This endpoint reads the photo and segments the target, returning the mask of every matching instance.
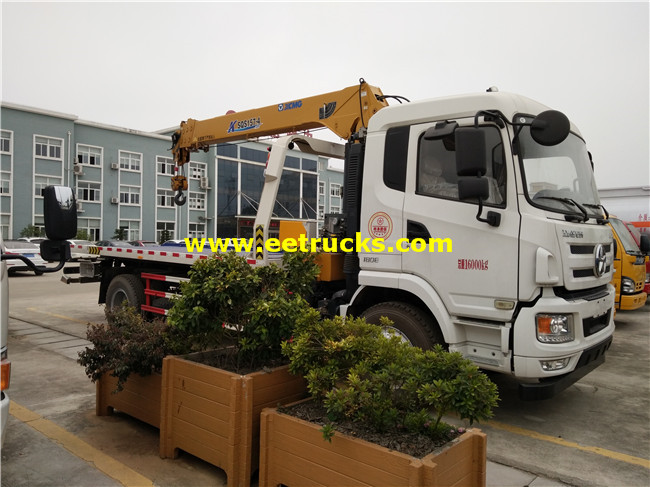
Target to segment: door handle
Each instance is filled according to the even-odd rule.
[[[415,221],[407,220],[407,239],[410,241],[417,238],[423,239],[427,242],[431,237],[431,236],[427,228],[424,224]]]

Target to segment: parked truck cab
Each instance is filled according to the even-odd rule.
[[[0,405],[0,446],[4,443],[7,421],[9,413],[9,408],[10,400],[8,394],[8,390],[10,382],[11,366],[8,356],[8,323],[9,319],[8,306],[9,302],[8,285],[8,269],[4,258],[0,262],[0,360],[1,372]],[[4,255],[4,245],[0,234],[0,252]]]
[[[616,309],[621,310],[632,310],[637,309],[645,305],[647,298],[647,294],[644,290],[646,275],[646,256],[641,250],[624,222],[617,218],[609,217],[609,223],[613,231],[615,251],[614,264],[614,271],[612,283],[616,291]]]

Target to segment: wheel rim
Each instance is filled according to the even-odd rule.
[[[120,306],[126,302],[127,305],[129,301],[128,297],[124,291],[123,290],[119,290],[114,293],[114,294],[111,300],[111,309],[116,308],[114,307]]]
[[[386,327],[382,327],[382,334],[388,338],[395,336],[399,337],[402,342],[408,344],[412,346],[413,345],[411,341],[406,334],[397,328],[389,326],[384,326]]]

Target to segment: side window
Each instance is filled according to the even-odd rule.
[[[425,140],[422,132],[418,144],[418,154],[416,192],[423,195],[448,199],[458,200],[458,179],[455,162],[455,142],[453,134],[434,140]],[[492,206],[505,206],[506,182],[505,160],[502,141],[498,129],[494,127],[483,127],[486,134],[487,177],[491,194],[484,204]]]

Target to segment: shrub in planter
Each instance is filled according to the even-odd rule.
[[[117,379],[115,392],[121,391],[130,374],[135,373],[144,376],[161,371],[162,361],[167,354],[180,351],[179,347],[182,342],[179,337],[174,337],[174,332],[160,319],[150,322],[145,321],[141,314],[133,307],[126,306],[110,311],[107,307],[105,313],[108,324],[92,324],[87,331],[87,339],[94,345],[80,352],[78,362],[85,367],[86,374],[94,383],[107,373]]]
[[[344,419],[369,424],[379,432],[401,429],[434,437],[446,437],[451,428],[440,421],[445,414],[454,413],[471,424],[477,420],[490,418],[498,400],[497,388],[476,366],[456,352],[447,352],[439,345],[427,351],[405,344],[398,336],[386,336],[380,327],[367,323],[361,318],[336,318],[327,320],[300,324],[293,341],[283,343],[283,351],[290,359],[290,372],[305,375],[310,395],[326,408],[329,418],[335,421]],[[328,426],[324,432],[327,437],[334,426]],[[386,318],[382,318],[385,327],[391,324]]]
[[[288,372],[287,358],[283,358],[281,344],[291,338],[297,325],[304,326],[319,319],[319,313],[310,307],[301,294],[309,291],[318,268],[312,255],[286,253],[282,267],[275,265],[255,267],[233,253],[195,263],[190,273],[190,281],[182,284],[181,295],[175,300],[168,316],[171,327],[192,338],[192,347],[197,350],[216,349],[211,352],[198,352],[180,356],[165,357],[163,367],[163,411],[160,452],[162,457],[175,457],[179,448],[223,469],[227,474],[229,486],[249,485],[251,473],[257,468],[259,452],[259,419],[262,408],[294,401],[307,395],[304,381]]]
[[[330,484],[327,472],[345,470],[350,476],[336,476],[336,481],[357,485],[352,479],[370,462],[375,472],[384,462],[392,462],[384,455],[391,450],[402,450],[403,444],[413,444],[418,453],[426,453],[449,443],[465,445],[462,454],[455,453],[449,467],[444,466],[436,470],[436,463],[443,463],[442,457],[425,456],[422,460],[400,454],[394,462],[410,465],[393,481],[398,485],[406,479],[418,478],[411,485],[421,485],[440,476],[446,479],[432,485],[445,485],[457,482],[481,485],[485,482],[485,439],[479,440],[475,447],[467,447],[467,433],[460,436],[455,428],[442,422],[443,414],[454,413],[470,422],[490,418],[498,400],[496,386],[470,362],[457,353],[450,353],[439,347],[426,351],[405,344],[397,336],[386,336],[381,328],[367,323],[362,318],[335,319],[302,325],[291,342],[284,342],[283,351],[290,359],[290,371],[305,375],[313,400],[310,408],[303,404],[280,409],[280,413],[265,413],[262,438],[262,463],[260,485],[297,482]],[[298,415],[304,418],[319,418],[321,435],[327,441],[311,448],[297,448],[289,439],[298,435],[304,443],[314,425],[304,422],[290,422],[286,415]],[[382,450],[366,450],[359,438],[385,445]],[[461,466],[456,455],[471,455]],[[295,476],[297,465],[302,465],[306,470]],[[383,460],[365,462],[367,456]],[[353,458],[347,466],[341,458]],[[443,456],[452,455],[447,449]]]
[[[106,310],[107,324],[95,324],[90,326],[87,332],[87,338],[93,345],[80,352],[78,362],[85,367],[86,374],[96,385],[96,415],[107,415],[116,409],[156,427],[160,426],[162,370],[162,359],[168,354],[182,350],[182,340],[161,320],[147,323],[134,307],[122,307],[112,311]]]
[[[198,351],[230,346],[228,354],[223,354],[224,366],[235,371],[266,366],[283,360],[281,343],[290,338],[297,323],[316,321],[319,313],[308,305],[303,296],[311,292],[311,287],[318,272],[314,255],[300,252],[286,253],[283,258],[283,265],[251,266],[243,257],[231,252],[208,259],[197,261],[189,273],[189,281],[181,284],[181,295],[175,299],[168,316],[168,323],[181,334],[191,338],[191,350]]]

